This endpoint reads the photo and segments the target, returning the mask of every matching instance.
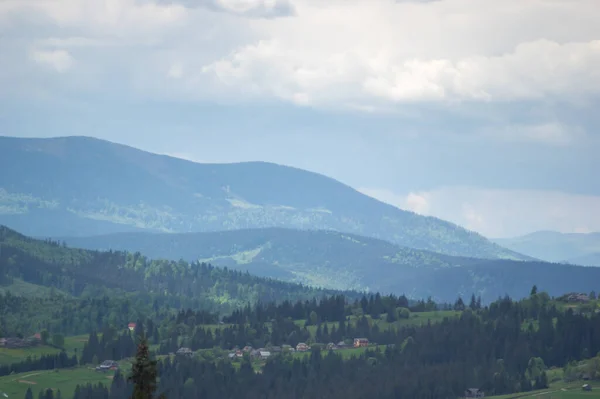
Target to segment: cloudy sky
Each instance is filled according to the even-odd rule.
[[[600,231],[600,4],[598,0],[71,0],[0,0],[0,135],[30,137],[77,135],[93,136],[201,162],[272,161],[324,173],[377,198],[413,211],[447,219],[494,238],[548,229],[570,232]]]

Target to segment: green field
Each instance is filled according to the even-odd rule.
[[[416,326],[425,324],[429,321],[432,323],[442,322],[444,318],[458,317],[461,313],[460,311],[431,311],[425,312],[412,313],[408,319],[401,319],[391,323],[386,321],[386,314],[382,314],[379,319],[372,319],[371,316],[366,316],[370,323],[378,326],[380,330],[386,330],[391,327],[394,328],[400,328],[406,326]],[[318,326],[312,325],[306,328],[314,338]],[[321,323],[323,327],[326,323],[330,331],[333,326],[337,327],[338,323],[336,322]],[[355,316],[350,316],[350,322],[354,327],[358,318]],[[303,327],[305,323],[305,320],[296,320],[295,322],[298,326]]]
[[[20,362],[26,360],[28,356],[35,357],[39,357],[42,355],[59,353],[61,350],[54,347],[41,345],[39,346],[20,349],[14,349],[0,348],[0,365],[5,365]],[[71,356],[76,353],[80,353],[88,339],[88,335],[81,335],[79,336],[65,337],[65,349],[68,355]]]
[[[52,288],[45,287],[40,285],[32,284],[19,279],[14,279],[10,285],[0,286],[0,294],[5,294],[9,292],[13,295],[21,296],[34,297],[49,297],[54,294],[59,294],[63,296],[69,297],[69,294],[59,290]]]
[[[348,359],[352,357],[357,357],[364,353],[368,349],[364,347],[358,348],[354,348],[350,348],[334,350],[333,352],[338,355],[345,359]],[[297,352],[293,353],[293,357],[302,359],[302,358],[310,356],[310,351],[305,352]],[[322,356],[326,356],[329,352],[329,350],[323,349],[321,352]],[[376,345],[372,345],[367,348],[370,350],[376,349]],[[382,351],[386,346],[381,346]]]
[[[589,398],[600,399],[600,381],[583,381],[563,382],[563,370],[558,368],[547,370],[548,377],[551,382],[548,389],[540,390],[524,393],[519,393],[495,396],[490,396],[489,399],[531,399],[535,398],[554,399],[566,399]],[[582,391],[582,385],[587,383],[592,386],[592,391]]]
[[[0,377],[0,390],[7,394],[11,398],[23,398],[28,388],[31,387],[35,398],[40,390],[52,389],[56,390],[60,389],[63,398],[67,398],[72,397],[76,386],[91,383],[95,384],[100,382],[109,386],[115,372],[110,372],[102,373],[88,367],[77,367],[79,368],[42,371],[35,371]],[[124,370],[130,370],[130,363],[126,361],[119,362]]]
[[[600,385],[598,382],[589,384],[594,388],[591,392],[583,391],[581,388],[584,382],[565,383],[561,382],[550,385],[549,389],[534,391],[526,393],[517,393],[508,395],[492,396],[488,397],[488,399],[532,399],[536,398],[553,399],[572,399],[585,398],[596,399],[600,398]]]

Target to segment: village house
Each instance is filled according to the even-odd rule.
[[[368,339],[366,338],[355,338],[354,341],[354,346],[355,348],[362,347],[367,347],[369,343]]]
[[[39,345],[41,341],[33,337],[23,339],[19,338],[2,338],[0,342],[0,346],[5,347],[11,349],[25,348]]]
[[[264,360],[268,359],[271,355],[272,354],[268,351],[259,351],[260,355],[260,358]]]
[[[260,351],[259,349],[255,349],[255,350],[250,351],[250,356],[254,358],[256,358],[260,357]]]
[[[343,341],[341,341],[337,343],[337,347],[340,349],[348,348],[347,347],[348,345]]]
[[[105,361],[101,363],[97,368],[96,366],[96,371],[103,371],[114,370],[118,370],[119,367],[117,362],[112,360],[105,360]]]
[[[327,350],[334,350],[338,349],[337,345],[335,345],[335,344],[331,342],[327,344],[326,347]]]
[[[128,328],[130,331],[134,331],[136,327],[136,323],[130,323],[128,324]]]
[[[587,391],[592,391],[592,389],[591,385],[587,384],[585,384],[582,386],[582,390]]]
[[[470,388],[465,391],[465,398],[483,398],[484,396],[484,392],[481,390],[477,388]]]
[[[582,302],[584,303],[589,302],[589,297],[587,294],[579,293],[568,294],[567,300],[570,302]]]
[[[309,346],[305,343],[298,343],[296,347],[296,351],[301,352],[305,352],[309,350]]]
[[[176,353],[178,355],[186,356],[190,357],[193,356],[193,352],[190,348],[184,347],[180,348],[179,348]]]

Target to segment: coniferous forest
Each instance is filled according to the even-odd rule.
[[[339,319],[335,332],[330,332],[322,341],[367,337],[373,345],[355,356],[345,357],[341,349],[332,351],[316,344],[304,357],[288,353],[281,353],[268,359],[258,373],[247,354],[236,363],[224,357],[210,358],[169,355],[171,348],[161,348],[149,355],[156,360],[157,392],[168,398],[354,398],[459,398],[466,388],[476,387],[491,395],[507,394],[547,388],[549,383],[547,372],[552,367],[567,367],[572,361],[589,358],[600,351],[600,317],[598,313],[576,314],[571,310],[560,309],[545,293],[534,292],[527,299],[519,301],[503,298],[487,306],[479,306],[476,300],[465,306],[458,317],[449,317],[439,322],[382,331],[370,327],[369,319],[353,326],[343,321],[349,317],[347,312],[362,310],[361,300],[345,303],[341,297],[330,297],[316,303],[324,316],[315,321],[320,329],[328,320]],[[267,333],[289,320],[294,311],[300,315],[310,310],[306,324],[316,312],[310,302],[276,306],[261,305],[235,313],[229,319],[232,326],[208,340],[201,324],[214,321],[210,315],[182,312],[165,322],[173,327],[170,337],[155,337],[156,325],[149,319],[140,322],[132,333],[115,334],[105,329],[100,340],[94,331],[78,361],[83,364],[124,357],[134,357],[138,348],[134,339],[135,335],[148,337],[149,342],[175,340],[181,343],[190,342],[198,349],[220,346],[230,348],[252,343],[270,345],[294,344],[285,334]],[[123,369],[117,372],[111,382],[106,384],[77,386],[73,398],[129,398],[135,386],[129,378],[131,371]],[[188,324],[195,319],[194,336],[190,338],[185,330],[175,327]],[[260,343],[260,334],[249,332],[262,328],[268,336]],[[375,304],[377,300],[364,297],[362,302]],[[46,392],[44,398],[55,394]]]
[[[258,277],[201,263],[151,260],[138,253],[89,251],[69,248],[58,242],[33,240],[4,228],[0,257],[4,287],[37,287],[39,295],[27,295],[9,290],[0,293],[0,336],[26,340],[39,333],[39,351],[18,361],[0,364],[0,377],[75,370],[105,374],[104,364],[115,374],[94,383],[73,383],[72,390],[40,389],[30,386],[24,397],[89,399],[104,398],[120,399],[158,397],[173,399],[202,398],[459,398],[470,388],[480,389],[488,396],[519,393],[548,388],[557,369],[573,370],[575,361],[589,360],[588,379],[600,378],[600,319],[594,292],[584,296],[589,303],[570,306],[570,296],[555,299],[534,287],[524,299],[503,298],[484,304],[479,296],[459,297],[452,303],[437,303],[431,299],[412,299],[404,295],[323,290]],[[80,351],[65,350],[65,337],[86,334]],[[53,353],[43,353],[45,347],[53,348]]]

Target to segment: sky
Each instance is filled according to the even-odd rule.
[[[571,232],[600,231],[600,31],[599,0],[79,0],[0,0],[0,135],[24,137],[91,136],[200,162],[271,161],[326,174],[378,199],[421,214],[441,217],[491,237],[508,237],[540,230]]]

